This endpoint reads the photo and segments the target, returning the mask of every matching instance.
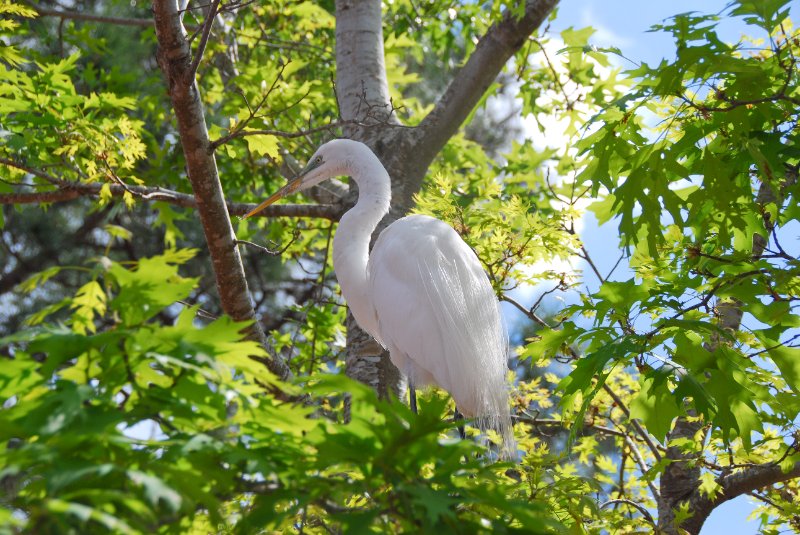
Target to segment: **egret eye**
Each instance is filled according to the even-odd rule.
[[[317,156],[314,161],[316,164],[320,164],[322,161],[322,160],[321,156]]]

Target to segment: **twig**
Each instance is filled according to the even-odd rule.
[[[647,339],[651,338],[668,325],[671,321],[679,318],[689,312],[695,310],[702,308],[708,305],[715,294],[721,290],[738,282],[743,279],[756,275],[765,275],[769,272],[765,269],[758,269],[745,272],[739,273],[727,279],[720,280],[710,288],[708,292],[696,303],[690,306],[685,307],[668,318],[662,320],[660,324],[647,333],[642,336]]]
[[[608,385],[604,383],[603,386],[604,391],[613,399],[615,403],[629,419],[639,435],[644,441],[657,461],[661,461],[661,454],[657,445],[656,444],[638,420],[639,419],[631,418],[630,412],[621,399]]]
[[[542,418],[530,416],[526,416],[512,415],[512,421],[526,423],[535,426],[543,426],[547,427],[551,426],[564,428],[565,423],[563,420]],[[606,426],[591,424],[584,424],[584,427],[590,428],[604,434],[616,436],[623,438],[627,435],[625,433]]]
[[[0,157],[0,164],[18,169],[50,183],[59,189],[53,191],[30,193],[16,193],[0,194],[0,204],[27,204],[45,202],[60,202],[72,200],[81,196],[98,196],[105,185],[113,197],[120,197],[127,193],[148,201],[162,201],[174,205],[189,208],[197,208],[197,202],[193,195],[178,192],[159,187],[133,186],[92,182],[78,182],[61,179],[33,167]],[[321,204],[271,205],[255,216],[264,217],[305,217],[337,221],[341,215],[342,209],[339,205]],[[244,215],[255,207],[256,203],[238,203],[226,202],[228,212],[232,215]]]
[[[579,257],[584,259],[590,266],[592,270],[598,278],[601,283],[607,282],[602,275],[597,267],[583,244],[581,246],[581,250],[583,254],[578,254]]]
[[[199,64],[203,56],[217,12],[219,6],[220,0],[213,0],[210,8],[203,25],[203,29],[201,39],[192,61],[191,65],[186,75],[185,84],[190,85],[194,82]]]
[[[779,510],[779,511],[783,511],[785,509],[766,496],[760,494],[755,491],[746,493],[751,496]]]
[[[281,256],[296,240],[300,234],[297,230],[293,234],[291,240],[278,250],[273,250],[258,244],[249,241],[236,239],[234,243],[238,245],[239,244],[245,245],[256,249],[264,253],[268,254],[272,256]]]
[[[537,39],[533,39],[532,42],[538,45],[544,57],[550,71],[565,100],[567,111],[572,111],[574,107],[575,102],[570,99],[566,92],[564,85],[561,83],[560,76],[551,61],[547,53],[543,44]]]
[[[605,502],[599,506],[600,510],[610,505],[615,504],[624,504],[632,506],[640,512],[650,524],[656,527],[656,523],[651,515],[648,510],[641,505],[634,502],[628,499],[613,499]]]
[[[524,314],[530,319],[543,327],[553,329],[553,327],[540,317],[534,312],[533,307],[531,309],[527,309],[522,305],[518,302],[512,298],[507,296],[506,294],[502,294],[500,297],[501,300],[507,302],[516,308]]]
[[[206,310],[204,310],[198,306],[197,311],[197,315],[201,317],[201,318],[205,318],[211,320],[215,320],[219,319],[219,317]],[[196,306],[189,302],[179,299],[175,302],[187,307],[191,307]]]
[[[627,434],[623,434],[624,439],[634,459],[642,472],[643,477],[649,469],[645,460],[632,438]],[[652,481],[648,479],[647,484],[656,502],[660,502],[660,493]],[[660,461],[660,456],[656,453],[656,459]]]

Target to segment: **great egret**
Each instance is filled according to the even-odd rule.
[[[479,426],[495,428],[503,435],[505,455],[513,455],[514,444],[509,412],[506,380],[508,340],[501,321],[498,301],[476,255],[452,227],[437,219],[423,215],[411,215],[395,221],[380,234],[371,252],[369,246],[371,234],[390,208],[391,186],[389,175],[375,154],[361,142],[337,138],[321,146],[297,177],[243,217],[249,217],[288,194],[311,187],[333,177],[348,175],[356,181],[359,191],[358,201],[340,220],[333,242],[333,264],[341,290],[358,324],[390,352],[391,361],[406,375],[412,386],[437,385],[450,393],[462,415],[475,419]]]

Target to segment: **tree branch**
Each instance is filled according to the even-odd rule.
[[[610,505],[619,504],[623,504],[628,505],[638,510],[645,518],[651,525],[656,526],[655,522],[651,514],[646,508],[639,504],[630,500],[626,499],[612,499],[601,504],[598,508],[602,509]]]
[[[622,400],[608,385],[604,383],[603,386],[604,391],[612,398],[615,403],[631,422],[639,435],[647,445],[657,462],[661,460],[661,455],[658,446],[646,430],[636,418],[631,418],[631,413]]]
[[[96,15],[71,11],[54,10],[35,5],[32,5],[33,9],[41,16],[48,16],[57,17],[63,19],[87,21],[119,25],[142,27],[153,27],[153,19],[125,18],[108,16]]]
[[[220,0],[213,0],[207,14],[203,25],[201,39],[193,59],[186,76],[185,82],[188,84],[194,83],[197,70],[204,54],[205,50],[218,9]]]
[[[0,205],[5,204],[33,204],[62,202],[72,200],[82,196],[81,192],[74,190],[65,190],[58,190],[41,192],[25,193],[14,193],[0,194]]]
[[[47,181],[60,189],[40,192],[0,194],[0,204],[23,204],[65,202],[84,196],[98,197],[105,183],[94,182],[90,183],[74,182],[58,178],[42,171],[8,159],[0,158],[0,163],[18,169]],[[158,201],[181,207],[197,209],[198,203],[195,196],[159,187],[152,187],[118,184],[108,184],[110,193],[114,198],[122,197],[127,192],[137,198],[149,201]],[[338,221],[343,209],[336,204],[285,204],[270,206],[255,216],[272,218],[279,217],[305,217]],[[237,203],[225,201],[229,215],[242,216],[256,207],[257,203]]]
[[[18,193],[0,194],[0,204],[35,204],[64,202],[87,196],[98,197],[102,184],[77,184],[71,187],[50,191],[30,193]],[[330,204],[285,204],[269,206],[254,216],[270,218],[287,217],[322,219],[333,221],[338,221],[342,211],[339,206]],[[194,196],[156,187],[127,186],[129,190],[140,195],[136,196],[146,200],[165,202],[171,205],[197,209],[197,203]],[[257,206],[257,203],[239,203],[225,202],[230,216],[242,216]],[[110,194],[116,198],[122,197],[126,191],[121,185],[110,185]]]
[[[723,490],[714,498],[709,498],[696,491],[692,495],[690,502],[690,508],[693,516],[682,523],[681,527],[691,533],[699,533],[703,524],[713,509],[725,502],[737,497],[774,484],[800,477],[800,462],[797,462],[789,472],[783,472],[778,464],[769,464],[751,467],[719,478],[717,480]]]
[[[237,321],[251,321],[246,335],[270,351],[266,336],[256,317],[251,301],[240,253],[235,244],[235,236],[224,197],[213,152],[210,145],[203,107],[197,83],[192,74],[192,58],[190,45],[182,23],[176,0],[155,0],[153,6],[156,34],[159,47],[158,61],[166,80],[185,158],[188,177],[191,184],[212,262],[221,304],[224,311]],[[271,358],[266,360],[266,366],[280,378],[285,379],[291,375],[289,368],[280,356],[271,351]]]
[[[500,21],[494,24],[480,40],[464,66],[454,75],[447,88],[431,112],[422,120],[417,130],[415,144],[419,153],[414,157],[429,163],[458,129],[492,84],[507,62],[526,42],[528,38],[541,24],[555,7],[559,0],[528,0],[525,5],[524,15],[518,19],[508,10]],[[409,184],[415,192],[420,184]],[[423,176],[415,177],[421,183]]]
[[[719,482],[723,489],[722,494],[717,497],[712,503],[712,508],[723,502],[770,485],[800,477],[800,462],[797,462],[789,472],[783,472],[780,466],[774,464],[768,465],[756,466],[722,477]]]

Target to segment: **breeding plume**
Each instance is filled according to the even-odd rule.
[[[347,175],[357,182],[359,193],[357,204],[341,217],[333,242],[333,264],[342,292],[358,324],[388,350],[392,361],[414,386],[437,385],[450,393],[461,413],[475,420],[482,427],[493,427],[503,435],[506,454],[513,454],[513,434],[511,428],[505,375],[507,367],[507,338],[501,321],[497,299],[476,255],[449,225],[429,216],[413,215],[397,220],[381,232],[370,254],[369,247],[371,235],[380,221],[389,211],[391,195],[390,177],[379,160],[365,144],[339,138],[320,146],[301,174],[245,216],[249,217],[288,194],[311,187],[333,177]]]

